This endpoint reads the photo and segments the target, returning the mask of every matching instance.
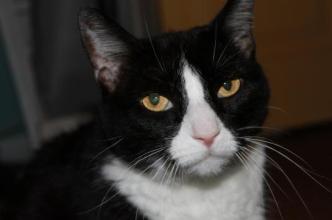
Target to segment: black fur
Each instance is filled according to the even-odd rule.
[[[167,137],[172,137],[177,132],[186,109],[186,97],[184,97],[180,74],[183,58],[198,71],[202,80],[209,90],[206,96],[214,110],[218,113],[224,124],[237,136],[251,135],[249,130],[238,131],[239,128],[247,126],[261,126],[266,116],[269,93],[267,83],[260,66],[256,60],[252,33],[238,32],[238,27],[228,26],[227,19],[236,15],[238,8],[233,5],[251,1],[240,1],[234,0],[229,2],[224,11],[209,25],[182,32],[170,33],[150,39],[138,40],[131,36],[113,22],[109,22],[96,10],[88,9],[81,12],[80,24],[85,45],[90,55],[103,96],[103,100],[95,121],[72,134],[60,137],[44,147],[37,155],[34,160],[25,170],[25,177],[16,191],[13,201],[7,205],[6,219],[20,220],[83,219],[115,219],[119,220],[132,219],[143,219],[142,213],[130,204],[112,188],[112,184],[103,180],[100,171],[101,167],[112,155],[130,164],[141,155],[154,149],[158,146],[165,146],[169,145]],[[172,100],[174,107],[168,111],[159,113],[151,112],[142,107],[140,99],[152,92],[158,92]],[[226,99],[217,98],[216,94],[222,82],[236,78],[242,78],[242,88],[236,96]],[[137,164],[136,169],[145,169],[158,158],[167,154],[164,150]],[[89,29],[99,32],[94,40],[85,32]],[[120,51],[111,51],[114,43],[122,46]],[[92,44],[97,41],[104,46],[101,50]],[[241,20],[243,26],[252,21]],[[242,41],[248,43],[245,47],[239,46]],[[103,62],[97,62],[101,57]]]

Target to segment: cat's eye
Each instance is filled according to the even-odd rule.
[[[142,99],[141,102],[145,108],[151,111],[156,112],[161,112],[169,110],[173,106],[171,102],[165,97],[156,93],[152,93]]]
[[[219,98],[227,98],[232,96],[236,94],[239,90],[241,86],[241,81],[240,79],[236,79],[234,80],[230,80],[223,82],[222,86],[219,89],[217,94]]]

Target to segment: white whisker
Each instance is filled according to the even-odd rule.
[[[215,27],[214,43],[213,52],[212,63],[214,63],[216,54],[217,42],[218,28],[218,22],[216,22]]]
[[[163,72],[165,72],[165,69],[161,62],[161,61],[158,56],[155,48],[153,42],[149,28],[147,21],[145,21],[145,26],[148,37],[150,43],[155,56],[157,61],[158,62],[160,67]]]
[[[311,165],[303,158],[294,152],[290,150],[287,148],[275,143],[270,140],[266,138],[265,139],[267,140],[264,140],[264,138],[256,136],[244,136],[242,137],[247,138],[253,141],[257,141],[266,144],[270,144],[274,146],[282,149],[294,156],[298,159],[302,161],[305,164],[311,169],[313,169]]]
[[[224,58],[223,56],[224,56],[228,48],[231,44],[233,40],[231,39],[230,39],[225,46],[220,55],[218,58],[217,63],[216,61],[216,65],[218,65],[220,61],[220,60]]]
[[[269,106],[266,108],[272,109],[270,110],[275,110],[279,111],[283,113],[287,113],[288,112],[283,109],[279,107],[273,106]]]
[[[275,160],[271,159],[272,162],[278,166],[276,166],[285,177],[296,194],[297,196],[300,200],[302,204],[311,218],[312,220],[313,218],[312,214],[308,206],[305,201],[301,195],[293,182],[287,174]],[[269,147],[269,146],[257,143],[253,143],[255,144],[272,150],[277,153],[281,155],[284,155],[285,158],[291,161],[293,161],[285,155],[274,149]],[[300,168],[299,164],[298,167],[299,168]]]
[[[275,131],[280,132],[282,132],[282,130],[277,128],[262,126],[246,126],[248,127],[244,127],[237,129],[235,130],[237,131],[250,130],[253,129],[251,130],[258,129],[263,129]]]
[[[331,193],[332,193],[330,189],[329,189],[321,183],[308,172],[307,169],[304,168],[300,165],[285,154],[277,150],[272,147],[260,142],[259,140],[254,140],[249,138],[249,139],[246,140],[252,143],[259,145],[271,150],[272,151],[278,154],[289,161],[293,164],[309,177],[315,182],[328,192]]]
[[[248,152],[248,153],[252,153],[256,155],[263,156],[267,159],[267,161],[271,163],[274,167],[275,165],[274,163],[273,165],[273,159],[267,155],[259,152],[260,151],[255,151],[257,150],[253,147],[249,145],[247,145],[245,146],[250,148],[250,150],[245,148],[242,149]],[[282,193],[286,198],[290,200],[289,196],[287,194],[282,188],[274,179],[266,170],[265,168],[263,171],[266,176],[269,177],[269,178],[276,186]],[[272,161],[270,161],[271,159]]]
[[[119,140],[112,144],[108,147],[103,150],[94,156],[91,160],[92,161],[96,160],[96,159],[104,153],[112,148],[117,146],[120,142],[124,140],[124,138],[120,138]]]
[[[241,154],[238,154],[239,158],[245,166],[249,172],[253,172],[250,168],[250,164],[247,162],[246,161],[250,159],[254,164],[253,163],[252,168],[254,165],[256,172],[261,172],[261,171],[258,167],[257,163],[252,159],[249,157],[245,155],[241,156]],[[284,218],[281,211],[279,204],[273,191],[272,188],[268,182],[264,175],[262,175],[263,179],[267,186],[269,190],[270,191],[276,206],[278,211],[281,218],[282,219],[284,220]],[[245,165],[246,164],[248,165]]]

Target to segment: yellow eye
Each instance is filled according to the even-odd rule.
[[[217,95],[218,95],[219,98],[226,98],[230,97],[234,95],[239,91],[241,85],[241,81],[240,79],[237,79],[233,80],[225,81],[221,87],[220,88]]]
[[[172,106],[172,104],[167,98],[156,93],[153,93],[143,98],[141,102],[142,102],[143,106],[149,110],[155,112],[160,112],[165,111],[171,108]]]

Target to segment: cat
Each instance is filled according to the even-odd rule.
[[[254,0],[228,0],[222,10],[210,24],[185,31],[168,33],[153,38],[137,39],[96,9],[82,9],[79,15],[79,23],[83,42],[92,64],[95,78],[101,90],[102,102],[95,120],[73,133],[58,138],[44,147],[26,169],[21,185],[16,192],[17,197],[8,207],[5,219],[25,220],[86,219],[125,220],[129,219],[170,220],[264,220],[264,206],[263,173],[265,157],[264,148],[247,143],[244,137],[255,134],[259,131],[244,128],[261,126],[268,114],[269,87],[261,67],[256,60],[255,43],[252,31]]]

